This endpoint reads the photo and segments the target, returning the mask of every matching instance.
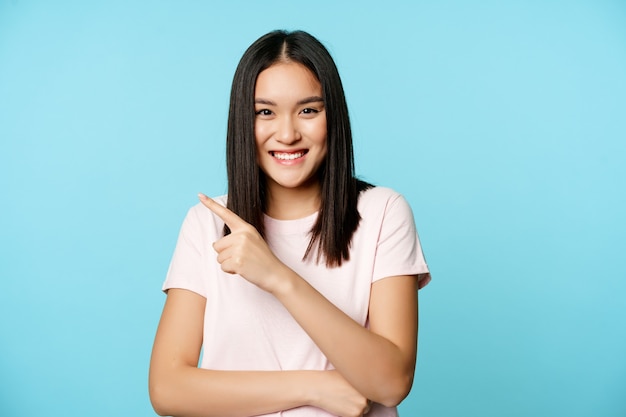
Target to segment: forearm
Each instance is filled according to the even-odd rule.
[[[189,366],[182,366],[150,372],[150,397],[156,412],[161,415],[193,417],[244,417],[274,412],[311,404],[314,399],[313,383],[320,372],[308,371],[221,371],[201,369]]]
[[[223,371],[200,369],[197,366],[201,350],[206,299],[194,292],[182,289],[169,289],[166,301],[156,335],[150,363],[149,382],[150,399],[156,412],[161,415],[186,416],[249,416],[283,410],[309,404],[317,407],[320,390],[327,384],[327,373],[319,371],[267,372]]]
[[[274,294],[324,353],[337,370],[345,377],[348,382],[369,399],[387,405],[395,405],[405,397],[411,386],[415,363],[414,346],[412,352],[404,352],[388,339],[368,330],[353,320],[292,271],[281,271],[288,276]]]

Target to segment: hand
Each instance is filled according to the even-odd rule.
[[[366,415],[370,411],[371,402],[368,400],[346,381],[338,371],[332,370],[330,371],[322,371],[319,383],[314,385],[315,389],[314,400],[311,405],[321,408],[336,416],[345,417],[361,417]]]
[[[277,288],[281,276],[280,272],[287,268],[272,252],[265,241],[254,227],[242,219],[236,214],[203,194],[199,194],[199,198],[202,204],[223,220],[230,229],[232,233],[214,242],[213,247],[218,254],[217,260],[220,264],[223,271],[232,274],[238,274],[250,282],[271,293]]]

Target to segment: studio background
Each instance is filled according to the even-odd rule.
[[[158,1],[72,1],[0,0],[0,416],[153,416],[147,392],[148,363],[155,331],[165,297],[160,290],[183,218],[199,191],[216,196],[226,191],[224,149],[229,90],[236,64],[247,46],[264,33],[277,28],[308,30],[325,43],[335,58],[344,82],[353,125],[357,171],[363,179],[401,191],[411,204],[434,281],[420,293],[420,337],[418,363],[413,391],[400,407],[401,416],[566,416],[622,417],[626,415],[626,268],[624,263],[626,147],[626,2],[617,0],[525,1],[244,2]]]

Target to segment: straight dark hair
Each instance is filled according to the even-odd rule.
[[[307,258],[315,250],[318,263],[324,256],[327,267],[341,266],[342,262],[349,260],[349,250],[352,237],[358,226],[361,218],[357,208],[359,192],[372,186],[355,178],[352,138],[348,110],[340,77],[334,61],[325,47],[314,36],[302,31],[287,32],[278,30],[268,33],[257,40],[247,49],[240,61],[235,73],[231,90],[226,151],[227,161],[228,191],[227,207],[253,226],[264,236],[264,224],[263,217],[267,203],[265,174],[260,170],[257,160],[254,125],[255,121],[254,95],[257,77],[264,70],[277,62],[296,62],[308,68],[320,82],[327,117],[327,156],[318,173],[321,186],[321,204],[317,220],[311,231],[311,239],[303,258]],[[229,234],[231,230],[225,225],[224,234]]]

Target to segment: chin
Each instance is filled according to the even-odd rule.
[[[307,190],[320,184],[312,178],[306,179],[288,179],[272,178],[269,183],[270,187],[276,187],[284,189],[295,190],[300,189]]]

